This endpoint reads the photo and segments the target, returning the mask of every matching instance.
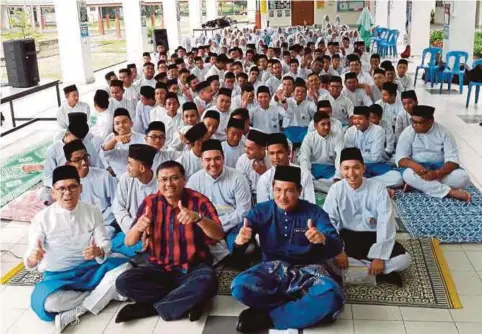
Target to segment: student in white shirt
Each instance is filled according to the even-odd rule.
[[[369,107],[361,106],[363,107],[355,107],[353,118],[353,126],[347,129],[344,138],[344,143],[345,147],[355,147],[361,150],[365,163],[365,177],[373,178],[387,187],[392,188],[400,187],[404,184],[400,172],[393,170],[392,166],[385,162],[385,131],[381,126],[370,123],[369,119],[370,111]],[[395,194],[392,190],[390,194]]]
[[[116,191],[115,199],[113,203],[112,210],[116,218],[117,223],[120,227],[123,233],[127,234],[135,220],[139,207],[144,198],[153,193],[157,192],[157,179],[155,173],[152,169],[154,158],[157,152],[154,147],[144,144],[131,144],[128,150],[128,160],[126,172],[120,176]],[[133,246],[138,250],[142,249],[142,245]]]
[[[385,82],[385,70],[382,68],[376,68],[373,72],[373,74],[374,84],[370,86],[370,95],[369,95],[372,100],[373,101],[377,102],[378,100],[382,99],[382,92],[383,85]]]
[[[321,100],[317,102],[317,112],[327,113],[330,117],[330,130],[334,135],[343,137],[344,133],[344,131],[342,123],[337,119],[332,116],[332,111],[333,113],[332,106],[330,100]],[[308,132],[316,131],[315,130],[314,120],[313,118],[308,126]]]
[[[379,104],[374,104],[369,107],[370,111],[369,121],[373,124],[381,126],[385,132],[385,147],[384,160],[388,162],[391,158],[395,151],[395,137],[393,127],[388,123],[386,119],[383,119],[383,109]]]
[[[332,116],[340,121],[344,127],[350,126],[351,122],[351,118],[353,114],[354,105],[349,98],[342,94],[343,86],[341,77],[333,76],[330,81],[329,88],[330,94],[334,101],[332,105],[332,109],[333,111]]]
[[[180,157],[175,160],[182,164],[185,169],[185,175],[187,180],[195,173],[202,168],[201,163],[201,153],[202,143],[210,137],[207,136],[208,130],[202,121],[201,123],[198,123],[189,129],[184,135],[187,145],[189,149],[183,151]]]
[[[403,92],[404,91],[409,90],[413,90],[414,86],[413,85],[413,79],[407,74],[408,66],[408,61],[405,59],[401,59],[398,61],[397,68],[397,80],[401,86]]]
[[[328,113],[319,110],[314,116],[314,122],[315,130],[308,133],[304,139],[300,149],[300,154],[299,159],[301,167],[311,172],[315,178],[314,185],[315,189],[326,192],[334,181],[334,175],[339,166],[339,159],[340,153],[344,146],[343,137],[343,132],[338,132],[333,130],[332,118]]]
[[[210,76],[217,75],[219,79],[219,80],[223,81],[224,80],[224,76],[226,65],[228,61],[227,55],[221,54],[216,57],[216,59],[215,64],[209,68],[209,69],[206,74],[206,78]]]
[[[140,133],[144,133],[147,129],[148,126],[151,121],[151,112],[154,108],[156,103],[155,100],[155,89],[150,86],[142,86],[140,89],[140,99],[137,104],[135,113],[136,117],[134,123],[134,131]]]
[[[135,119],[136,104],[137,102],[133,100],[129,100],[124,97],[124,93],[123,82],[119,80],[112,80],[110,84],[110,89],[111,97],[108,103],[112,104],[112,110],[116,110],[118,108],[123,108],[128,110],[130,115],[130,119]]]
[[[314,73],[312,73],[308,75],[307,80],[307,89],[308,87],[307,95],[307,99],[310,100],[316,104],[318,101],[323,100],[333,100],[330,96],[330,95],[329,91],[323,88],[321,88],[321,83],[320,79],[318,75]]]
[[[69,125],[68,120],[68,114],[75,112],[82,112],[86,114],[88,120],[90,117],[90,106],[86,103],[79,101],[79,93],[77,87],[74,85],[70,85],[63,88],[66,100],[62,104],[62,105],[58,110],[56,114],[57,122],[61,130],[65,130]]]
[[[274,133],[267,136],[267,151],[272,167],[260,176],[256,188],[257,203],[259,203],[274,199],[273,192],[273,185],[272,187],[275,171],[277,166],[291,166],[300,167],[289,162],[290,154],[290,149],[287,138],[283,133]],[[312,203],[316,205],[316,201],[313,183],[313,177],[310,171],[304,168],[301,168],[301,182],[302,190],[300,196],[300,198]]]
[[[249,110],[253,110],[257,105],[255,98],[255,90],[252,84],[248,83],[246,83],[241,86],[241,94],[232,98],[231,104],[231,108],[232,110],[240,108],[244,108]]]
[[[270,90],[271,95],[275,94],[276,90],[282,83],[282,68],[281,64],[278,59],[273,59],[272,62],[272,77],[271,75],[269,79],[267,79],[265,84]]]
[[[243,119],[234,118],[231,116],[228,122],[226,132],[226,140],[221,143],[223,149],[224,155],[224,161],[225,165],[232,168],[236,168],[236,163],[239,158],[244,152],[244,143],[243,134],[245,123]]]
[[[202,122],[205,126],[207,130],[206,138],[210,138],[216,133],[220,123],[220,113],[215,110],[210,109],[205,112],[202,117]]]
[[[346,97],[350,99],[354,107],[363,106],[369,106],[373,103],[369,96],[368,96],[363,88],[359,88],[358,80],[355,72],[349,72],[344,75],[345,81],[345,87],[342,92]]]
[[[258,106],[252,110],[250,110],[250,118],[253,127],[262,131],[263,133],[268,134],[282,131],[280,130],[280,122],[284,117],[288,117],[291,110],[288,109],[287,105],[287,101],[282,91],[278,91],[278,96],[277,103],[273,105],[270,105],[270,92],[268,87],[264,86],[260,86],[257,91],[257,98]]]
[[[118,108],[114,111],[113,122],[114,131],[106,137],[101,147],[102,148],[101,155],[102,159],[109,164],[108,170],[119,179],[126,170],[128,159],[128,149],[131,144],[140,144],[144,143],[144,135],[137,133],[132,130],[133,124],[128,111],[123,108]]]
[[[413,112],[414,107],[418,105],[418,99],[416,94],[414,90],[407,90],[401,93],[401,100],[403,107],[404,111],[401,111],[397,116],[395,124],[395,134],[396,142],[398,142],[400,136],[404,129],[411,126],[411,119]]]
[[[95,114],[94,112],[95,124],[90,128],[90,132],[93,136],[92,143],[96,149],[100,152],[100,146],[104,139],[109,134],[113,131],[113,111],[110,104],[109,99],[109,95],[103,90],[97,90],[94,96],[94,104]]]
[[[397,84],[392,83],[388,82],[385,82],[382,87],[382,99],[376,102],[378,104],[382,106],[383,110],[383,118],[390,126],[394,127],[397,119],[398,115],[404,112],[403,106],[401,102],[397,97]]]
[[[412,119],[412,126],[405,129],[400,136],[397,146],[395,160],[398,166],[406,168],[403,173],[403,178],[406,184],[431,196],[438,198],[450,197],[471,203],[471,194],[463,190],[471,183],[468,173],[460,167],[458,149],[455,140],[447,129],[434,120],[435,108],[428,106],[418,105],[413,108]]]
[[[306,84],[304,80],[298,77],[295,82],[295,89],[292,97],[287,99],[287,103],[285,105],[288,115],[285,115],[283,119],[283,129],[291,126],[308,127],[311,120],[317,109],[316,104],[310,100],[306,100],[306,90],[307,92]]]
[[[150,86],[154,88],[155,88],[156,82],[154,78],[154,64],[150,62],[148,62],[143,64],[143,76],[139,81],[138,85],[139,87],[146,86]]]
[[[202,142],[201,155],[203,168],[190,177],[186,186],[189,188],[199,192],[208,197],[214,205],[219,215],[223,230],[226,234],[233,228],[240,223],[251,208],[251,194],[247,179],[240,172],[233,168],[225,166],[225,157],[220,140],[210,139]],[[229,255],[229,251],[224,241],[209,247],[214,259],[214,264],[219,262],[224,258]]]
[[[194,58],[195,66],[191,71],[191,74],[195,75],[199,81],[200,82],[204,81],[207,76],[206,75],[209,69],[205,67],[204,66],[204,60],[202,59],[203,58],[198,56]]]
[[[151,114],[150,116],[152,121],[154,120],[153,115],[158,115],[155,117],[158,117],[166,112],[165,106],[166,102],[167,87],[166,83],[162,82],[158,82],[156,83],[155,92],[155,99],[156,103],[155,107],[151,110]]]
[[[358,80],[358,88],[363,88],[364,90],[366,86],[369,86],[373,84],[373,79],[369,73],[362,71],[362,67],[360,59],[358,57],[350,61],[349,66],[349,72],[355,73]],[[346,82],[346,77],[345,80]]]
[[[366,266],[368,275],[376,276],[377,281],[386,282],[400,287],[404,284],[398,273],[408,268],[412,259],[402,245],[396,241],[396,226],[394,209],[387,191],[383,185],[372,179],[367,179],[363,177],[365,170],[364,160],[359,149],[355,148],[347,148],[341,151],[340,162],[340,168],[343,179],[331,186],[324,204],[323,208],[328,214],[332,223],[338,231],[344,242],[344,251],[335,258],[335,263],[340,269],[345,270],[352,266]]]
[[[196,92],[199,94],[193,99],[196,104],[199,114],[199,115],[203,115],[204,111],[213,106],[213,100],[214,92],[208,81],[201,81],[196,87]]]
[[[220,88],[216,101],[216,106],[204,112],[204,113],[201,117],[202,121],[204,119],[204,115],[208,112],[213,111],[219,113],[219,122],[215,133],[209,135],[211,138],[216,139],[223,141],[226,139],[226,133],[227,125],[230,116],[231,98],[232,91],[227,88]]]
[[[131,100],[136,102],[139,101],[140,97],[139,92],[139,87],[133,84],[131,72],[129,69],[125,68],[119,70],[119,78],[123,83],[124,92],[124,96],[127,100]]]
[[[166,132],[164,123],[159,121],[154,121],[149,124],[148,128],[145,133],[146,134],[145,139],[146,144],[155,148],[157,153],[156,154],[153,161],[152,170],[156,171],[159,165],[166,161],[173,160],[177,159],[182,153],[165,147],[166,139]]]
[[[43,273],[43,279],[35,285],[31,298],[33,311],[44,321],[55,321],[55,330],[58,334],[71,324],[78,323],[80,317],[88,312],[97,315],[113,300],[125,301],[126,299],[117,293],[115,282],[117,277],[132,266],[126,258],[110,258],[111,244],[99,209],[90,204],[79,201],[82,190],[78,173],[74,166],[60,166],[54,170],[52,196],[56,199],[55,203],[39,212],[33,220],[29,230],[27,249],[24,256],[24,264],[27,270],[37,269]]]
[[[370,69],[369,73],[373,78],[375,71],[375,70],[380,69],[380,55],[378,54],[372,54],[370,57]]]
[[[151,110],[151,121],[162,121],[166,128],[166,144],[169,148],[175,139],[176,135],[183,125],[182,113],[179,109],[179,103],[177,94],[173,92],[168,92],[166,95],[166,102],[165,109],[158,109],[158,108]]]

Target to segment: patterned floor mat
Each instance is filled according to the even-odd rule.
[[[21,195],[13,200],[0,210],[0,218],[3,220],[9,220],[27,222],[31,222],[35,215],[39,212],[46,207],[41,200],[37,199],[37,194],[38,187],[34,187],[34,188]]]
[[[346,287],[347,297],[347,303],[360,304],[383,305],[434,308],[448,309],[461,307],[456,290],[442,252],[438,242],[427,239],[408,239],[404,240],[398,240],[412,256],[412,265],[402,275],[404,286],[400,288],[387,284],[382,284],[375,286],[363,285]],[[229,267],[218,267],[219,289],[218,294],[225,295],[230,295],[230,284],[239,271]]]
[[[27,174],[22,171],[21,167],[26,164],[37,164],[42,163],[45,159],[48,148],[51,144],[51,141],[46,141],[38,145],[25,151],[12,156],[0,164],[0,207],[3,207],[7,203],[16,198],[40,182],[42,177],[42,172],[32,173]]]
[[[462,201],[447,198],[443,199],[434,198],[417,191],[413,191],[406,193],[399,191],[396,197],[395,204],[402,220],[407,230],[413,237],[422,238],[437,238],[443,243],[475,243],[482,242],[482,194],[475,186],[471,186],[467,189],[472,195],[472,203],[468,204]]]

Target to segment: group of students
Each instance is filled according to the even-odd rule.
[[[407,61],[400,60],[395,68],[375,54],[368,56],[363,43],[342,39],[343,53],[337,41],[291,45],[287,50],[266,49],[266,54],[260,54],[250,45],[231,48],[220,54],[209,53],[210,46],[199,46],[187,52],[182,46],[169,55],[161,44],[155,54],[144,53],[143,74],[137,73],[135,63],[105,76],[109,87],[95,92],[93,114],[88,104],[80,101],[76,86],[64,87],[66,100],[56,115],[60,129],[43,165],[43,186],[37,195],[49,205],[36,216],[30,228],[28,249],[24,258],[26,268],[43,271],[43,278],[32,293],[32,308],[42,320],[53,321],[59,333],[86,313],[98,314],[111,300],[133,300],[116,314],[116,323],[158,315],[166,321],[188,317],[192,321],[199,319],[207,302],[218,292],[214,265],[229,264],[244,270],[232,281],[231,295],[249,307],[240,314],[236,330],[246,333],[269,328],[302,328],[335,321],[345,301],[342,273],[353,266],[363,266],[377,281],[402,286],[400,273],[410,265],[410,256],[396,240],[396,226],[391,198],[395,188],[416,189],[436,198],[450,197],[470,202],[470,194],[463,189],[469,184],[468,174],[459,166],[458,149],[449,131],[434,120],[434,108],[419,103],[407,72]],[[328,193],[322,209],[316,205],[315,190]],[[261,263],[249,267],[255,258]],[[296,139],[306,131],[303,141]]]

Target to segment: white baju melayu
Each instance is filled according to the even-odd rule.
[[[103,263],[111,250],[111,243],[104,225],[101,212],[97,208],[90,204],[79,202],[73,210],[63,209],[57,202],[39,212],[33,220],[29,230],[27,251],[24,256],[24,264],[27,270],[36,269],[28,266],[28,257],[38,246],[39,239],[45,250],[45,254],[37,267],[40,272],[49,271],[57,272],[69,270],[86,262],[83,255],[84,249],[88,247],[92,241],[104,251],[105,256],[94,258],[99,264]],[[93,314],[97,314],[112,300],[126,301],[126,299],[118,294],[115,285],[116,278],[125,271],[131,268],[132,264],[126,263],[106,273],[94,290],[85,292],[61,289],[50,295],[45,301],[44,307],[46,311],[55,313],[67,311],[81,305]]]
[[[112,106],[112,110],[114,111],[118,108],[124,108],[128,111],[132,121],[136,120],[135,119],[136,113],[136,105],[137,101],[132,100],[128,100],[124,96],[121,101],[119,101],[111,97],[109,100],[109,105]]]
[[[205,81],[205,80],[207,77],[206,75],[209,69],[210,68],[203,67],[203,69],[200,69],[200,68],[196,66],[191,70],[191,74],[195,75],[196,77],[200,82]]]
[[[100,152],[100,147],[102,143],[107,136],[108,135],[113,132],[113,110],[110,104],[107,109],[102,112],[94,111],[94,116],[96,120],[95,125],[91,126],[89,130],[93,137],[92,142],[95,148]]]
[[[114,172],[118,178],[127,171],[128,156],[129,146],[132,144],[145,144],[144,136],[136,132],[132,132],[131,141],[125,144],[117,142],[112,150],[106,151],[102,149],[100,154],[103,161],[107,161]],[[116,136],[114,133],[110,133],[105,139],[103,145],[111,140]]]
[[[208,110],[213,110],[219,113],[220,117],[219,123],[218,127],[216,131],[212,136],[212,139],[220,140],[221,141],[225,141],[226,139],[226,131],[227,127],[230,117],[231,113],[230,111],[224,112],[219,111],[217,107],[213,107],[215,108],[210,108],[203,113],[200,120],[204,120],[205,115]]]
[[[251,123],[253,127],[267,134],[276,133],[280,132],[280,121],[285,117],[291,118],[290,109],[286,110],[278,105],[271,105],[266,109],[264,109],[259,106],[249,111]]]
[[[357,89],[353,92],[348,90],[349,89],[344,88],[342,92],[342,94],[346,96],[351,101],[354,106],[354,107],[363,106],[371,106],[373,103],[371,99],[366,93],[363,89],[359,88]]]
[[[370,97],[372,101],[377,101],[382,99],[382,96],[380,88],[374,84],[370,86],[371,88],[371,92]]]
[[[143,76],[139,81],[137,84],[137,85],[139,88],[143,86],[152,86],[150,87],[155,88],[157,82],[154,78],[148,79]]]
[[[339,169],[339,160],[341,151],[344,147],[343,133],[332,131],[326,137],[320,136],[316,130],[308,133],[304,139],[300,149],[299,161],[301,167],[309,171],[312,171],[312,164],[331,165]],[[330,178],[322,178],[313,181],[315,189],[325,192],[327,192],[329,188],[334,182],[334,176]]]
[[[236,164],[236,169],[240,172],[247,178],[253,197],[256,195],[256,189],[259,179],[261,175],[256,172],[253,168],[254,159],[249,159],[245,152],[243,155],[241,155]],[[263,160],[266,166],[268,171],[272,166],[271,162],[268,156],[266,154]]]
[[[158,166],[164,162],[172,160],[176,160],[181,154],[181,153],[182,152],[165,149],[164,148],[160,150],[162,151],[158,151],[154,157],[152,168],[152,169],[156,174]]]
[[[394,210],[391,200],[386,189],[383,185],[372,179],[363,178],[363,183],[357,190],[353,189],[344,179],[332,185],[329,191],[323,207],[329,216],[332,223],[339,233],[343,229],[359,232],[376,232],[377,240],[370,248],[367,258],[370,260],[377,259],[381,259],[385,261],[384,275],[396,271],[402,271],[409,267],[411,260],[411,256],[407,253],[390,258],[395,243],[396,231],[396,226]],[[364,264],[368,264],[372,261],[361,260]]]
[[[180,163],[184,166],[185,170],[185,172],[186,180],[190,180],[189,179],[193,174],[202,169],[201,161],[201,157],[196,156],[192,150],[191,149],[189,150],[183,151],[181,155],[175,160]]]
[[[342,94],[340,94],[337,99],[333,98],[334,102],[332,105],[332,116],[337,119],[341,122],[343,126],[348,126],[350,117],[353,115],[354,107],[354,106],[350,99],[345,96]]]
[[[361,151],[365,164],[378,163],[384,163],[385,143],[385,130],[380,126],[371,123],[365,131],[358,130],[355,126],[348,128],[344,137],[344,143],[345,147],[357,147]],[[400,173],[394,170],[391,170],[386,173],[378,176],[372,177],[372,179],[376,180],[387,187],[399,187],[403,185],[403,180]]]
[[[342,123],[337,119],[333,117],[330,117],[330,123],[331,121],[330,130],[331,131],[334,133],[340,134],[343,137],[344,132]],[[314,120],[311,120],[308,126],[308,133],[316,130],[314,124]]]
[[[268,201],[274,199],[273,190],[273,181],[276,168],[277,167],[273,166],[260,176],[256,187],[256,191],[257,203]],[[314,204],[316,204],[315,192],[313,182],[313,177],[310,171],[304,168],[301,168],[301,181],[302,191],[299,198]],[[288,165],[296,167],[301,167],[291,163]]]
[[[414,89],[414,84],[413,86],[414,81],[413,80],[409,75],[405,75],[404,77],[398,77],[397,75],[397,80],[402,92],[405,91]]]
[[[127,233],[130,229],[135,219],[140,205],[144,198],[151,194],[157,192],[157,179],[155,173],[153,173],[152,179],[149,183],[144,184],[136,178],[131,177],[128,173],[124,173],[120,178],[119,182],[116,189],[115,199],[113,200],[112,210],[116,218],[118,224],[124,233]]]
[[[89,120],[90,116],[90,107],[87,103],[79,101],[78,102],[74,107],[70,107],[67,102],[68,101],[64,101],[59,109],[58,109],[56,114],[57,122],[61,130],[66,130],[69,124],[68,115],[69,113],[80,112],[87,114],[87,120]]]
[[[221,143],[224,155],[224,165],[232,168],[236,168],[236,164],[240,156],[244,154],[245,150],[245,140],[242,138],[237,146],[234,147],[229,145],[228,141],[224,141]]]
[[[191,176],[186,186],[203,194],[209,198],[216,208],[224,231],[226,233],[243,221],[243,217],[248,213],[251,208],[251,192],[246,178],[236,169],[224,166],[223,170],[219,176],[215,179],[207,173],[204,169],[197,172]],[[222,242],[210,247],[211,252],[215,259],[215,263],[220,261],[230,253],[224,241]]]
[[[390,160],[391,155],[394,153],[395,149],[395,137],[393,129],[393,127],[388,124],[387,120],[382,119],[380,122],[379,126],[380,126],[384,129],[385,133],[385,153],[384,160],[386,161]]]
[[[411,116],[406,110],[402,110],[397,116],[395,124],[395,136],[396,142],[398,142],[402,132],[408,127],[411,126]]]
[[[134,131],[138,132],[139,133],[144,134],[148,127],[150,122],[151,122],[151,112],[154,108],[155,107],[149,105],[145,105],[140,101],[138,101],[137,104],[135,113],[134,128],[133,126]]]
[[[206,110],[209,108],[214,107],[214,100],[208,103],[202,99],[198,96],[196,96],[193,101],[196,105],[198,109],[198,112]]]
[[[231,110],[233,110],[234,112],[235,109],[242,108],[242,94],[232,98],[231,103]],[[257,104],[255,99],[253,102],[247,104],[246,109],[248,109],[248,111],[250,111],[257,107]]]
[[[435,121],[430,130],[426,133],[416,133],[411,126],[405,129],[401,135],[397,146],[395,159],[398,166],[401,159],[408,158],[419,163],[444,163],[451,162],[459,164],[459,155],[457,146],[453,137],[445,127]],[[462,189],[466,187],[470,184],[470,178],[466,171],[461,168],[456,169],[440,180],[436,180],[428,181],[424,180],[409,167],[403,173],[403,180],[412,187],[434,197],[441,198],[445,197],[451,189]]]
[[[128,88],[124,87],[124,95],[123,93],[124,98],[128,100],[135,101],[136,104],[140,99],[139,87],[133,84],[129,87]]]
[[[386,103],[381,100],[376,101],[376,104],[379,104],[383,109],[382,119],[386,120],[392,127],[395,126],[397,117],[400,113],[405,112],[403,105],[399,99],[396,99],[394,103],[390,104]]]
[[[269,89],[272,96],[275,95],[277,89],[282,83],[282,77],[278,78],[277,77],[273,75],[267,80],[265,84]]]
[[[224,81],[224,77],[225,71],[223,70],[218,69],[216,65],[214,65],[210,67],[205,76],[206,79],[211,76],[214,75],[218,75],[219,77],[219,81],[222,82]]]
[[[283,128],[286,128],[292,126],[308,127],[310,121],[313,117],[317,110],[317,107],[315,103],[306,99],[299,103],[292,97],[287,99],[288,108],[287,113],[289,114],[285,116],[283,120]]]
[[[83,202],[91,204],[95,206],[100,210],[110,238],[114,236],[115,232],[114,228],[109,226],[116,221],[111,208],[114,200],[117,183],[116,179],[109,174],[106,170],[93,167],[89,167],[89,172],[85,177],[80,179],[82,186],[82,191],[80,199]]]

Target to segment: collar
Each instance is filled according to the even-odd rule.
[[[70,210],[63,208],[56,202],[53,204],[53,209],[57,212],[63,214],[75,215],[78,212],[79,208],[80,199],[79,197],[79,201],[76,206],[73,210]]]

